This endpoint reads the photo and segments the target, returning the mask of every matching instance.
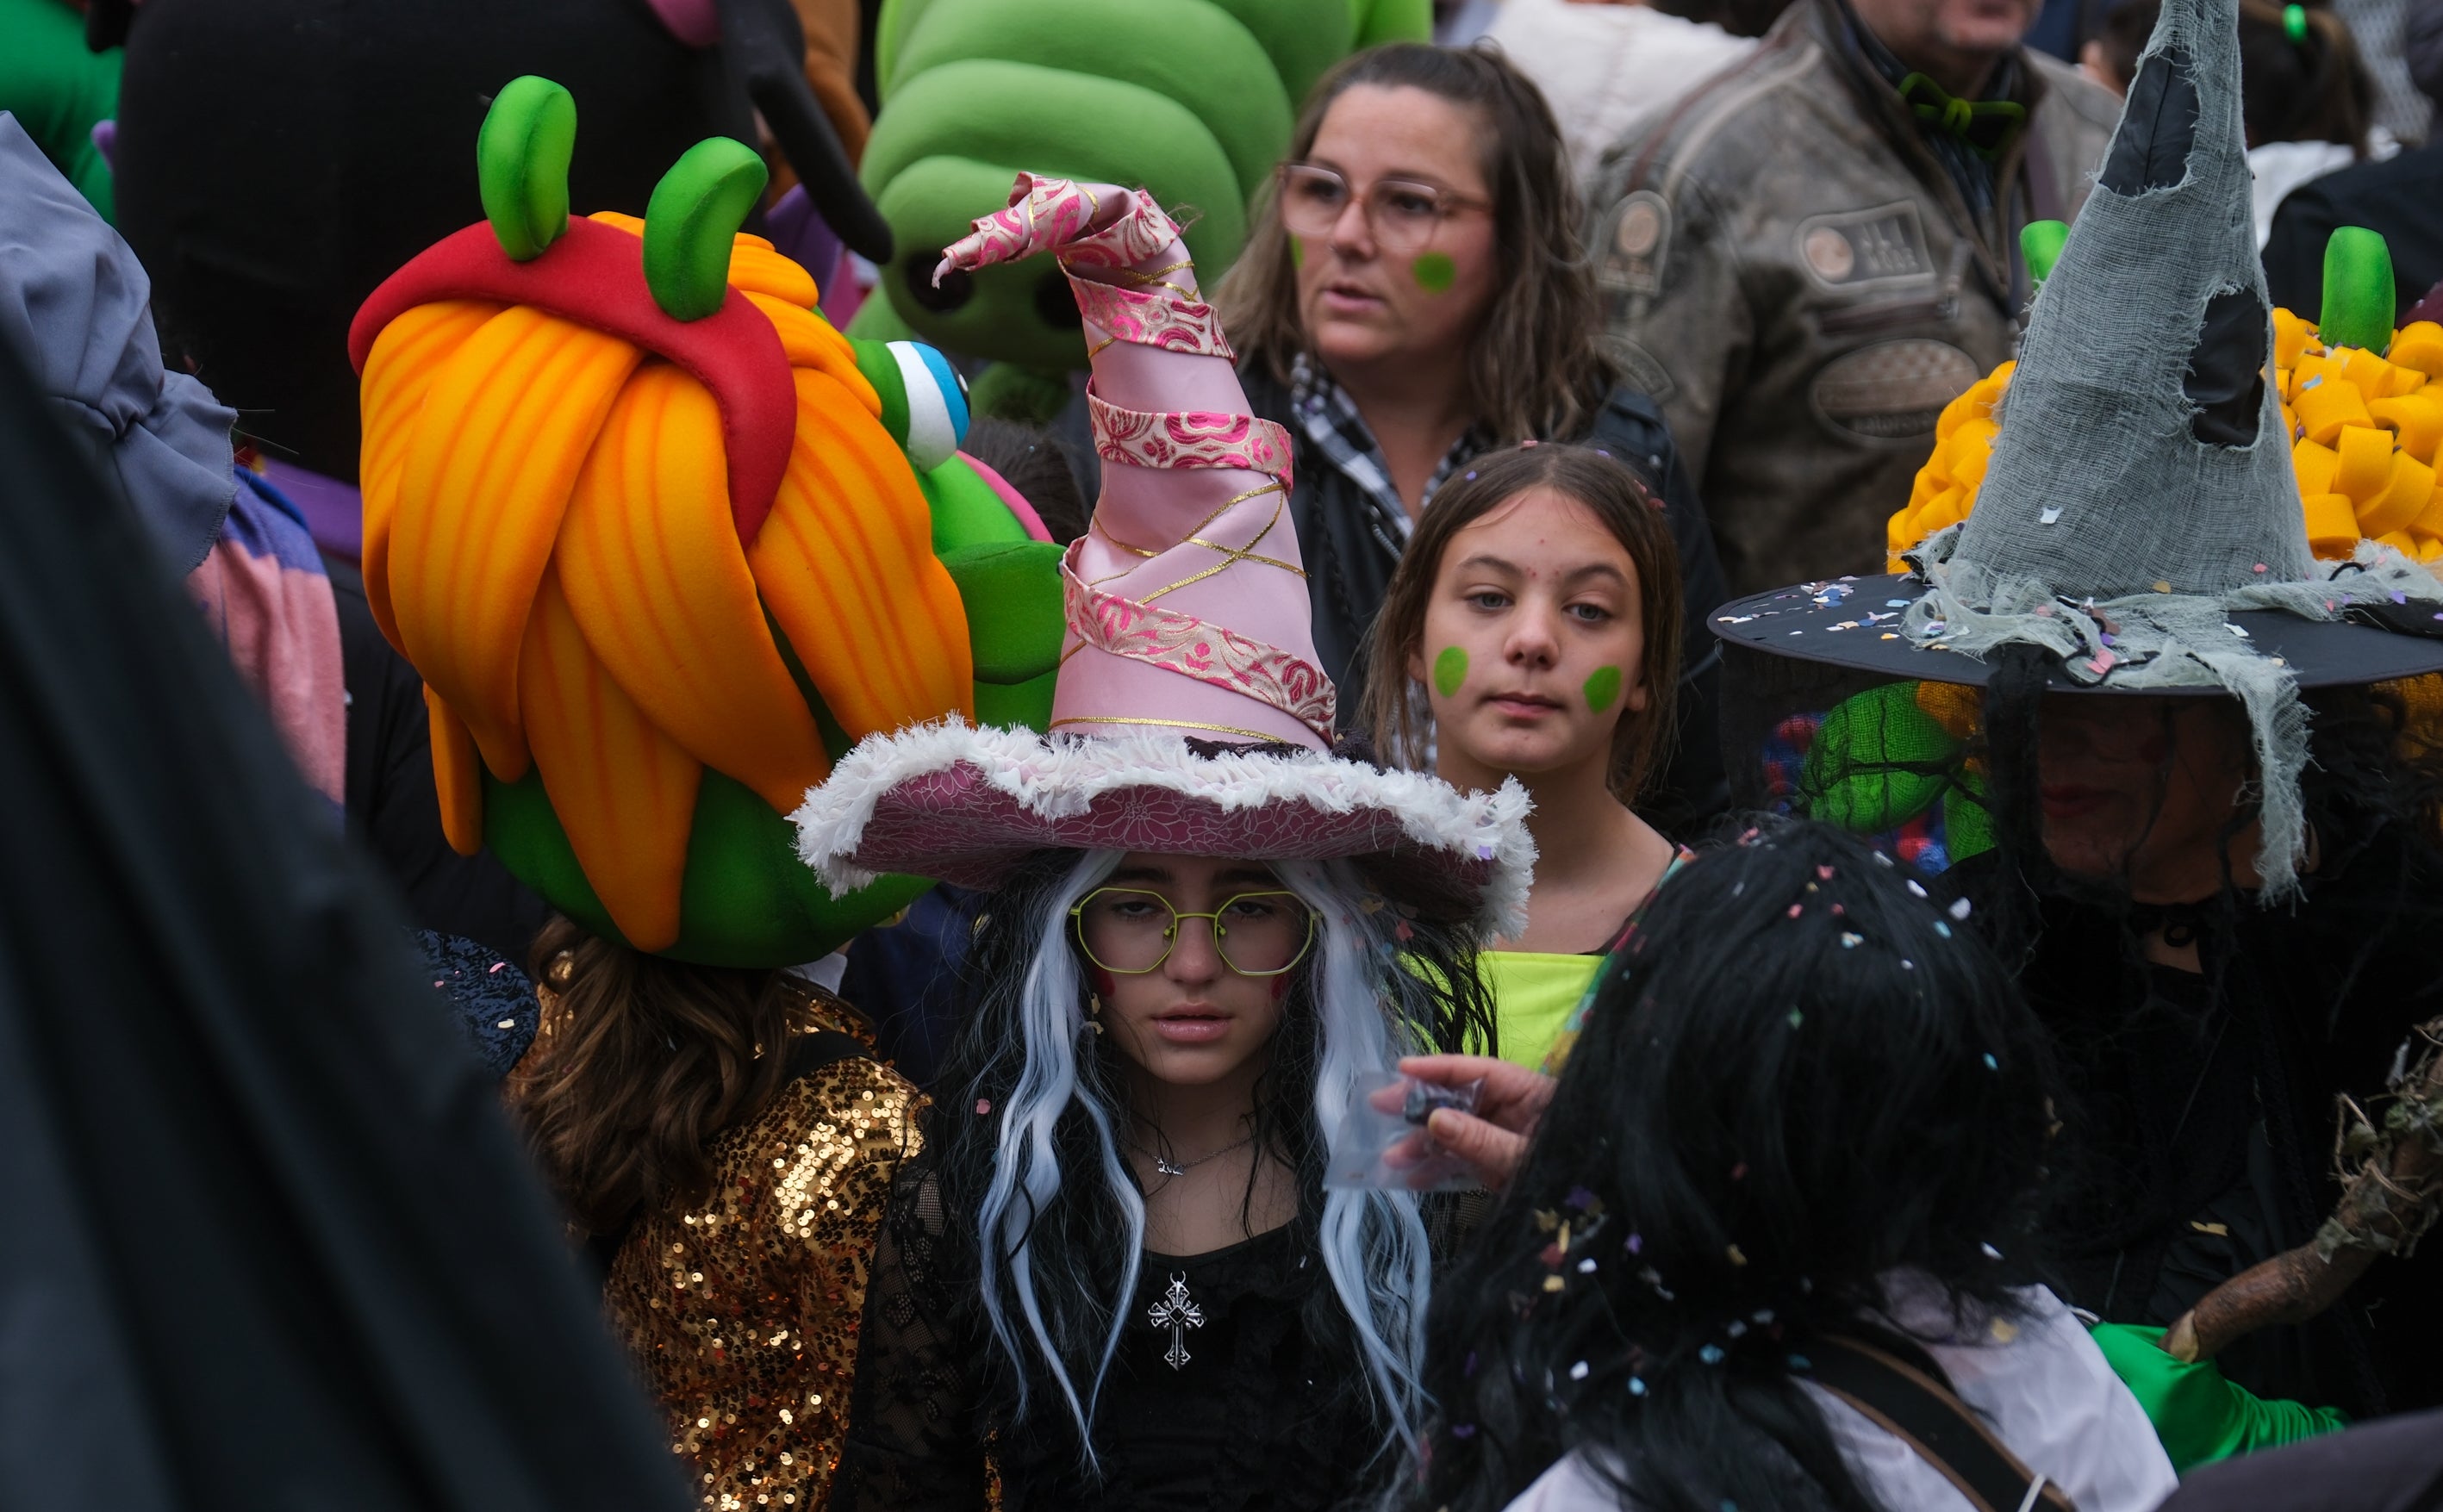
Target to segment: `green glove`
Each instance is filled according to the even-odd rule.
[[[2211,1360],[2184,1364],[2158,1346],[2164,1330],[2145,1325],[2101,1323],[2090,1331],[2111,1367],[2134,1394],[2154,1426],[2175,1469],[2183,1474],[2198,1465],[2306,1439],[2348,1427],[2347,1415],[2334,1408],[2312,1408],[2295,1401],[2263,1399],[2226,1379]]]

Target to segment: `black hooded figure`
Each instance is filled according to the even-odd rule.
[[[1989,846],[1945,873],[2055,1036],[2062,1077],[2055,1290],[2105,1321],[2096,1334],[2183,1465],[2363,1416],[2443,1400],[2443,1248],[2381,1258],[2340,1304],[2306,1322],[2264,1328],[2198,1366],[2175,1363],[2156,1339],[2222,1281],[2317,1237],[2342,1189],[2333,1177],[2336,1099],[2381,1094],[2405,1037],[2443,1010],[2434,944],[2443,926],[2443,587],[2392,546],[2369,540],[2338,565],[2312,557],[2279,393],[2268,380],[2271,319],[2250,228],[2234,0],[2166,0],[2094,192],[2035,302],[1972,514],[1910,551],[1914,573],[1761,594],[1717,610],[1737,751],[1754,756],[1806,710],[1825,715],[1791,797],[1818,817],[1854,818],[1909,789],[1942,794],[1952,842],[1976,830]],[[1751,780],[1765,762],[1732,757]]]
[[[0,1495],[5,1507],[460,1509],[487,1512],[683,1508],[689,1500],[560,1239],[549,1207],[375,874],[339,835],[139,525],[50,414],[13,351],[0,350],[0,447],[9,458],[9,544],[0,559]]]

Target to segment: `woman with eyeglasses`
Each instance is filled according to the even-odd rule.
[[[1405,1469],[1427,1407],[1417,1389],[1440,1198],[1325,1177],[1368,1168],[1352,1143],[1336,1158],[1327,1143],[1404,1053],[1479,1043],[1491,1029],[1474,947],[1517,911],[1533,859],[1522,788],[1468,795],[1424,773],[1389,770],[1333,749],[1333,689],[1313,664],[1305,581],[1285,505],[1288,438],[1249,414],[1177,229],[1143,191],[1028,175],[1010,205],[945,254],[966,268],[1052,252],[1087,319],[1102,481],[1092,530],[1066,556],[1065,636],[1048,733],[947,723],[866,738],[798,812],[801,856],[833,886],[877,870],[952,879],[987,895],[964,969],[962,1033],[936,1080],[921,1155],[902,1167],[871,1264],[847,1434],[830,1505],[847,1512],[1326,1512]]]
[[[1331,1509],[1398,1472],[1405,1450],[1370,1402],[1368,1354],[1338,1281],[1423,1298],[1424,1257],[1375,1252],[1321,1188],[1331,1124],[1317,1090],[1385,1045],[1387,1011],[1405,1040],[1454,1051],[1488,1028],[1466,935],[1398,893],[1355,891],[1338,866],[1143,852],[1040,851],[994,895],[967,963],[973,1014],[943,1071],[925,1153],[902,1179],[902,1211],[874,1266],[845,1458],[832,1505],[854,1512],[981,1512],[992,1483],[1001,1508]],[[1092,1194],[1120,1181],[1142,1196],[1133,1295],[1116,1336],[1108,1306],[1079,1305],[1124,1270],[1129,1229],[1119,1206]],[[1022,1248],[989,1255],[980,1248],[978,1214],[1027,1211]],[[1058,1166],[1057,1181],[1010,1175],[1013,1139]],[[1084,1366],[1056,1376],[1027,1340],[1038,1326],[1056,1354]],[[1008,1290],[996,1321],[961,1302]],[[1069,1056],[1045,1054],[1082,1017],[1088,1028]],[[1081,1414],[1094,1425],[1085,1456],[1071,1425]],[[1407,969],[1368,970],[1392,947]],[[1107,1169],[1097,1124],[1125,1169]]]
[[[1685,830],[1727,802],[1714,734],[1717,660],[1701,616],[1725,596],[1706,518],[1657,406],[1620,375],[1600,345],[1599,294],[1579,240],[1581,207],[1560,132],[1541,93],[1497,50],[1396,44],[1354,55],[1317,84],[1298,120],[1288,159],[1256,206],[1249,244],[1216,296],[1255,412],[1286,427],[1295,448],[1292,509],[1311,579],[1313,632],[1324,669],[1339,685],[1344,714],[1365,705],[1366,638],[1415,522],[1437,489],[1482,452],[1529,441],[1581,441],[1628,465],[1665,505],[1685,585],[1687,665],[1679,680],[1679,738],[1648,805],[1665,830]]]

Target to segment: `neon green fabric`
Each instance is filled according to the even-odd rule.
[[[1570,1017],[1593,983],[1606,957],[1599,955],[1561,955],[1497,950],[1479,955],[1479,971],[1495,1008],[1501,1058],[1530,1069],[1540,1069]]]
[[[2176,1469],[2183,1474],[2198,1465],[2300,1441],[2348,1427],[2349,1419],[2336,1408],[2311,1408],[2296,1401],[2261,1398],[2228,1380],[2211,1360],[2183,1364],[2158,1347],[2164,1330],[2143,1325],[2103,1323],[2090,1330],[2108,1363],[2143,1407]]]
[[[1545,1052],[1534,1062],[1520,1062],[1557,1078],[1583,1029],[1602,978],[1600,967],[1612,956],[1588,957],[1596,960],[1598,970],[1588,977],[1579,999],[1564,1014],[1556,1033],[1547,1040]],[[1681,845],[1658,880],[1653,893],[1641,902],[1611,949],[1613,953],[1627,948],[1655,895],[1697,857],[1694,851]],[[1509,1043],[1505,1029],[1503,1043],[1506,1048]]]

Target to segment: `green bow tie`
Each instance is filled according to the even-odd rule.
[[[1997,159],[2027,118],[2026,106],[2008,100],[1966,100],[1952,96],[1923,73],[1910,73],[1899,84],[1898,93],[1919,119],[1956,138],[1988,162]]]

